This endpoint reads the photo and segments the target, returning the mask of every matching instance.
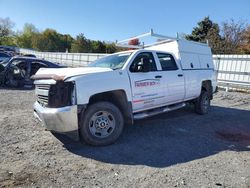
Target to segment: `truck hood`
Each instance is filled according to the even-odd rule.
[[[48,79],[63,80],[70,77],[81,75],[91,74],[96,73],[112,71],[113,70],[109,68],[91,67],[83,67],[79,68],[40,68],[34,76],[31,77],[36,80],[43,79]]]

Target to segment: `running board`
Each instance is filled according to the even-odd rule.
[[[184,103],[177,103],[179,104],[171,105],[167,106],[151,110],[143,112],[137,113],[133,116],[135,121],[136,120],[142,119],[156,115],[167,112],[179,109],[184,107],[187,105]]]

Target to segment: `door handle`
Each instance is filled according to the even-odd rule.
[[[162,76],[161,75],[157,75],[157,76],[154,77],[156,78],[162,78]]]
[[[182,74],[178,74],[178,77],[182,77],[184,75]]]

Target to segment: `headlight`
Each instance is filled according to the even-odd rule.
[[[55,85],[51,85],[49,92],[49,99],[48,106],[52,108],[57,108],[62,107],[69,106],[73,104],[75,104],[75,100],[73,102],[72,97],[73,94],[75,99],[75,93],[74,91],[73,93],[74,89],[74,83],[72,82],[68,82],[58,81]]]

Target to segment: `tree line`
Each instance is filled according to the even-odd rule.
[[[114,43],[107,42],[96,40],[91,40],[86,38],[83,33],[78,34],[74,39],[70,34],[62,34],[53,29],[45,29],[44,31],[40,31],[32,24],[25,24],[22,31],[13,31],[14,23],[8,18],[0,18],[0,45],[11,46],[16,46],[22,48],[27,48],[34,49],[39,51],[60,52],[85,53],[113,53],[118,50]]]
[[[69,34],[62,34],[53,29],[45,29],[44,31],[40,31],[32,24],[25,24],[22,31],[13,31],[14,23],[8,18],[0,18],[0,45],[15,46],[22,48],[31,48],[40,51],[60,52],[85,53],[113,53],[124,49],[116,47],[114,43],[87,39],[82,32],[74,38]],[[209,17],[206,17],[198,22],[190,34],[182,34],[183,37],[189,40],[200,42],[204,42],[208,41],[213,53],[216,54],[250,54],[250,26],[242,21],[235,22],[234,20],[224,22],[220,25],[212,21]],[[140,43],[138,39],[135,41],[130,41],[130,43]]]

